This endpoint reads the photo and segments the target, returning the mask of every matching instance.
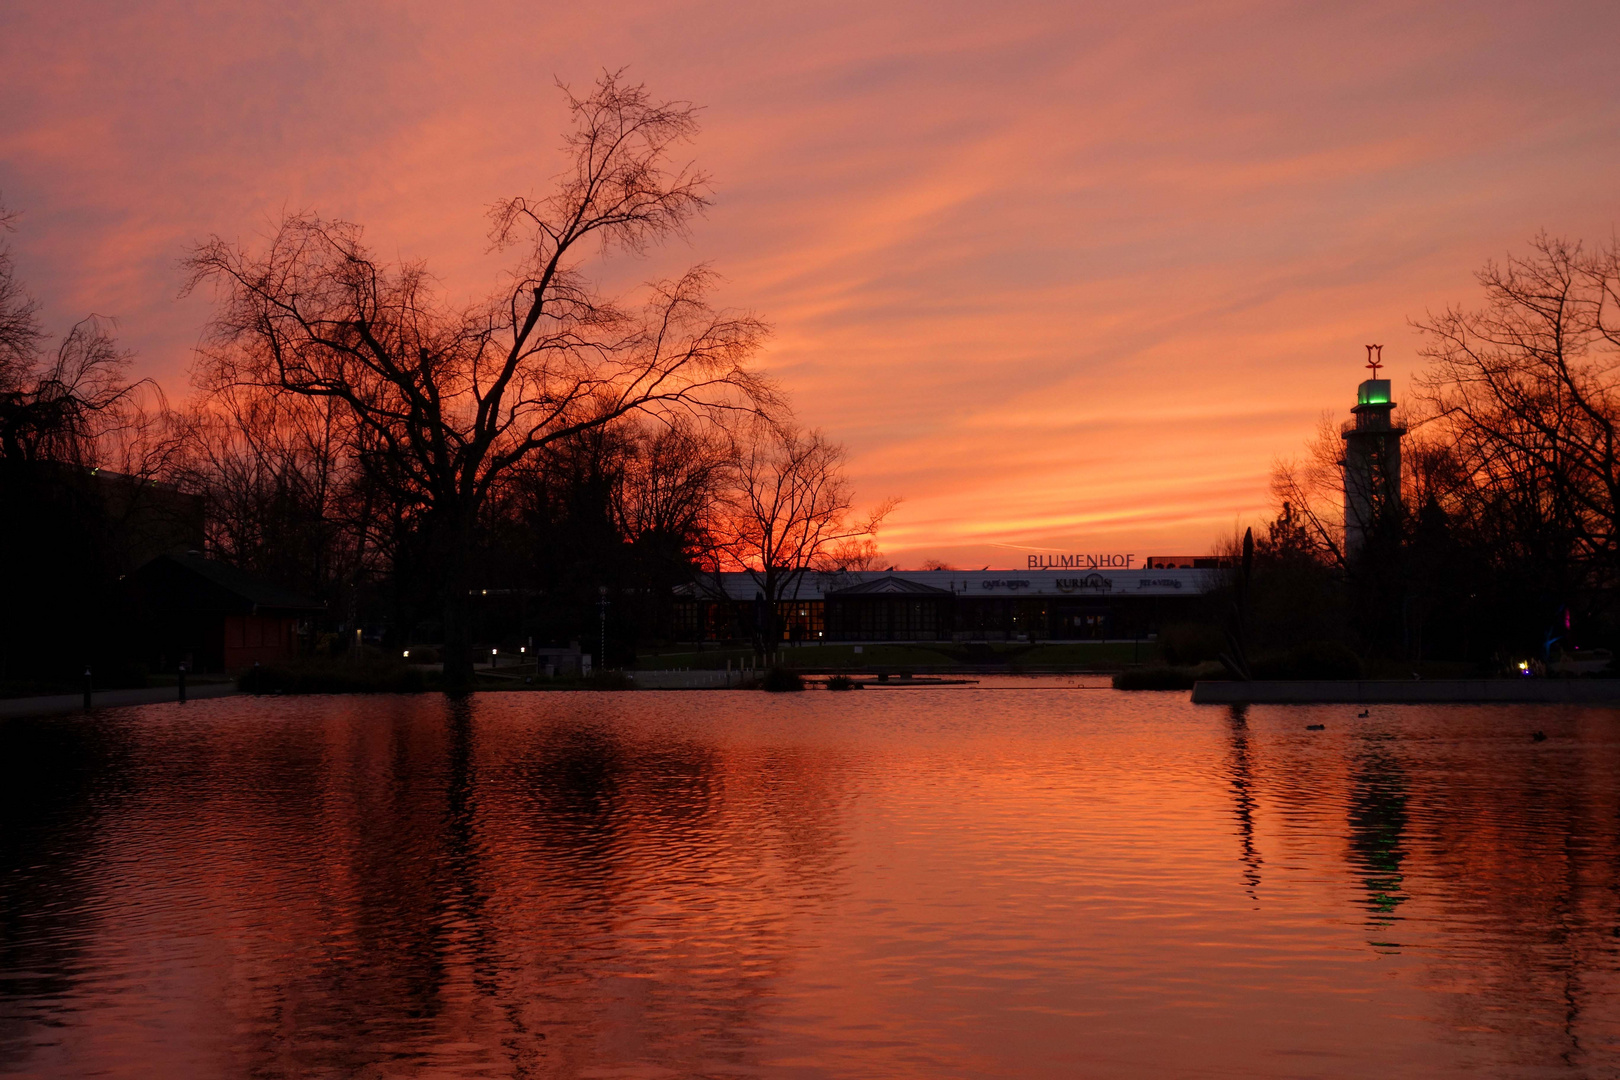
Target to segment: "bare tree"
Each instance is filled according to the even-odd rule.
[[[1329,414],[1324,413],[1303,457],[1278,461],[1273,467],[1271,491],[1281,517],[1285,517],[1294,535],[1294,542],[1308,542],[1324,562],[1343,568],[1345,564],[1344,546],[1344,488],[1342,470],[1343,444],[1337,428]]]
[[[191,287],[211,280],[219,289],[219,309],[202,363],[214,383],[265,386],[344,403],[356,428],[421,496],[444,570],[446,677],[451,688],[467,685],[471,672],[467,619],[469,558],[478,512],[503,474],[553,442],[636,413],[755,408],[771,403],[771,387],[747,366],[765,331],[755,318],[717,313],[705,302],[712,275],[702,267],[652,287],[639,309],[600,295],[581,270],[590,251],[640,250],[680,229],[707,204],[708,178],[670,158],[696,131],[695,108],[687,103],[661,103],[609,72],[585,98],[568,94],[574,128],[567,142],[572,164],[546,200],[509,199],[492,210],[494,245],[520,253],[506,286],[487,302],[455,308],[440,296],[422,264],[382,264],[365,248],[358,227],[308,216],[289,216],[264,252],[251,252],[216,238],[196,248],[188,259]]]
[[[848,538],[833,544],[825,555],[820,559],[818,569],[832,569],[845,572],[863,572],[881,569],[886,559],[874,532]]]
[[[620,531],[633,542],[660,538],[681,552],[695,556],[713,527],[713,517],[730,460],[722,430],[678,417],[671,422],[636,432],[632,449],[614,496],[614,511]]]
[[[185,472],[188,485],[209,495],[208,543],[210,548],[232,564],[262,573],[284,585],[334,601],[345,584],[353,588],[364,573],[368,543],[379,522],[393,518],[367,509],[368,479],[357,458],[355,433],[346,408],[333,398],[313,398],[262,388],[229,385],[199,388],[204,394],[188,419],[191,427]]]
[[[37,354],[11,373],[11,385],[0,393],[0,453],[10,460],[55,462],[92,468],[125,463],[120,436],[128,436],[148,426],[140,392],[151,384],[126,380],[130,356],[115,343],[107,321],[93,315],[74,325],[42,362]]]
[[[1620,243],[1613,241],[1593,256],[1577,244],[1540,235],[1529,256],[1487,266],[1476,275],[1487,296],[1482,309],[1450,308],[1414,324],[1428,338],[1422,353],[1433,363],[1422,384],[1437,427],[1453,447],[1458,482],[1452,494],[1456,507],[1473,519],[1503,529],[1529,546],[1518,556],[1566,564],[1565,577],[1596,571],[1611,584],[1620,549],[1620,325]]]
[[[759,418],[744,426],[735,439],[730,479],[713,540],[710,569],[748,572],[764,605],[762,633],[766,652],[775,652],[777,604],[793,594],[807,571],[835,569],[873,540],[898,500],[888,499],[864,515],[855,513],[853,496],[843,472],[844,450],[817,431],[802,432],[784,421]]]
[[[1430,362],[1421,375],[1404,445],[1400,522],[1392,522],[1380,558],[1344,564],[1342,447],[1327,418],[1302,459],[1278,464],[1272,490],[1282,510],[1261,548],[1270,563],[1275,549],[1304,550],[1344,573],[1363,637],[1420,653],[1424,620],[1445,623],[1447,635],[1474,651],[1487,643],[1554,641],[1571,610],[1590,627],[1612,609],[1620,579],[1620,310],[1620,242],[1612,241],[1593,254],[1577,244],[1541,235],[1526,255],[1487,265],[1476,275],[1485,295],[1479,307],[1454,306],[1413,323],[1426,339],[1419,353]]]
[[[73,325],[52,349],[39,322],[37,306],[16,275],[9,246],[0,243],[0,457],[11,462],[47,462],[89,468],[109,468],[148,479],[166,469],[178,445],[165,402],[152,381],[128,378],[131,355],[116,343],[111,319],[92,314]],[[0,206],[0,233],[13,231],[17,215]]]
[[[124,660],[114,641],[129,629],[115,595],[117,576],[151,553],[166,516],[171,524],[190,524],[189,508],[149,482],[169,473],[179,447],[179,433],[155,383],[129,379],[130,354],[116,343],[111,320],[90,314],[53,342],[40,325],[36,305],[18,279],[9,249],[0,243],[0,506],[5,507],[5,527],[0,530],[0,566],[6,569],[2,589],[16,611],[29,611],[30,619],[0,629],[0,678],[15,660],[35,672],[56,671],[89,659],[116,664]],[[0,208],[0,231],[11,231],[16,216]]]
[[[9,245],[0,242],[0,395],[19,392],[32,370],[43,336],[37,313],[37,305],[17,278]],[[0,204],[0,233],[13,232],[18,214]]]

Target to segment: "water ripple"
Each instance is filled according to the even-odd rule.
[[[1613,711],[1548,707],[1377,707],[1363,720],[1350,707],[1197,709],[1175,694],[1123,694],[1011,679],[995,686],[772,696],[745,693],[507,694],[475,698],[225,699],[0,726],[5,825],[0,854],[0,1073],[37,1076],[653,1077],[1614,1075],[1620,1071],[1620,741]]]

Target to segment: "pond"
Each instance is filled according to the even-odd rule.
[[[45,1077],[1103,1077],[1616,1076],[1620,1066],[1620,713],[1585,708],[1470,707],[1195,707],[1181,694],[1125,694],[1058,680],[769,696],[758,692],[512,693],[472,697],[232,698],[0,725],[0,1073]]]

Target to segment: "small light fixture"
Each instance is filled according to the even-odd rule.
[[[407,650],[403,650],[403,657],[408,658],[410,654],[410,649],[405,649]]]

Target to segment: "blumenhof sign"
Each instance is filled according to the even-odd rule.
[[[1027,570],[1074,569],[1078,570],[1133,569],[1135,555],[1114,553],[1084,554],[1032,555],[1028,556]]]

